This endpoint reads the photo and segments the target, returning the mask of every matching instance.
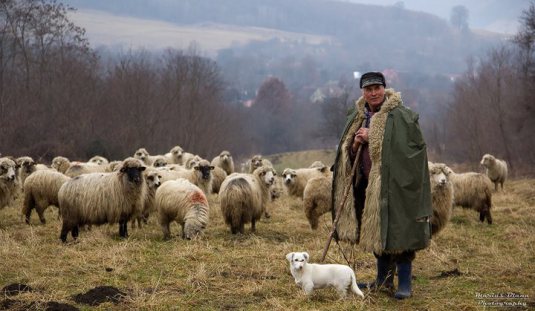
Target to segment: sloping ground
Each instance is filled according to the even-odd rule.
[[[292,152],[282,153],[264,156],[271,161],[277,171],[277,172],[281,172],[286,168],[298,168],[309,167],[312,163],[316,161],[320,161],[329,167],[334,163],[335,156],[336,150],[332,149],[325,149],[321,150],[312,150],[296,152]]]

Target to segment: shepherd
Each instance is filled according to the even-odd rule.
[[[394,295],[398,299],[404,299],[411,296],[412,263],[416,251],[426,248],[429,244],[431,233],[430,218],[432,214],[431,196],[426,147],[418,122],[419,115],[403,105],[400,93],[386,87],[385,76],[379,72],[369,72],[362,75],[360,80],[361,96],[349,112],[344,132],[339,143],[333,170],[334,171],[332,196],[333,208],[333,232],[336,240],[349,242],[365,251],[373,252],[376,258],[377,268],[377,276],[375,281],[358,285],[362,288],[377,289],[382,287],[394,291],[394,275],[397,267],[398,275],[398,288]],[[348,195],[348,187],[352,188],[352,195]]]

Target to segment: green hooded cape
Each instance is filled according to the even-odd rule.
[[[418,114],[403,106],[400,94],[391,89],[385,90],[386,99],[380,110],[372,116],[369,128],[369,149],[372,165],[366,190],[365,207],[362,216],[361,228],[358,227],[354,205],[354,199],[351,191],[342,209],[336,232],[337,239],[359,244],[363,250],[378,253],[399,253],[405,251],[422,249],[428,246],[431,232],[429,220],[432,214],[431,197],[426,148],[418,123]],[[363,97],[357,100],[355,109],[350,112],[343,136],[340,141],[334,166],[333,185],[333,218],[343,199],[344,194],[350,180],[352,164],[349,157],[349,149],[352,143],[354,134],[363,123],[365,116],[364,111],[365,101]]]

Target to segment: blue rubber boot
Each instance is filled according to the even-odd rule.
[[[391,260],[391,255],[383,255],[381,256],[376,256],[377,264],[377,276],[375,281],[367,283],[359,283],[357,284],[360,289],[377,289],[383,287],[387,289],[392,289],[394,285],[393,284],[394,277],[395,271],[395,264]]]
[[[405,262],[397,263],[398,277],[398,289],[394,296],[397,299],[405,299],[411,297],[411,289],[412,267],[412,262]]]

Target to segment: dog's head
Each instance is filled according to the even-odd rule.
[[[309,254],[306,252],[291,252],[293,253],[289,253],[286,255],[286,259],[290,262],[290,265],[293,269],[297,270],[301,270],[308,261],[309,259]]]

